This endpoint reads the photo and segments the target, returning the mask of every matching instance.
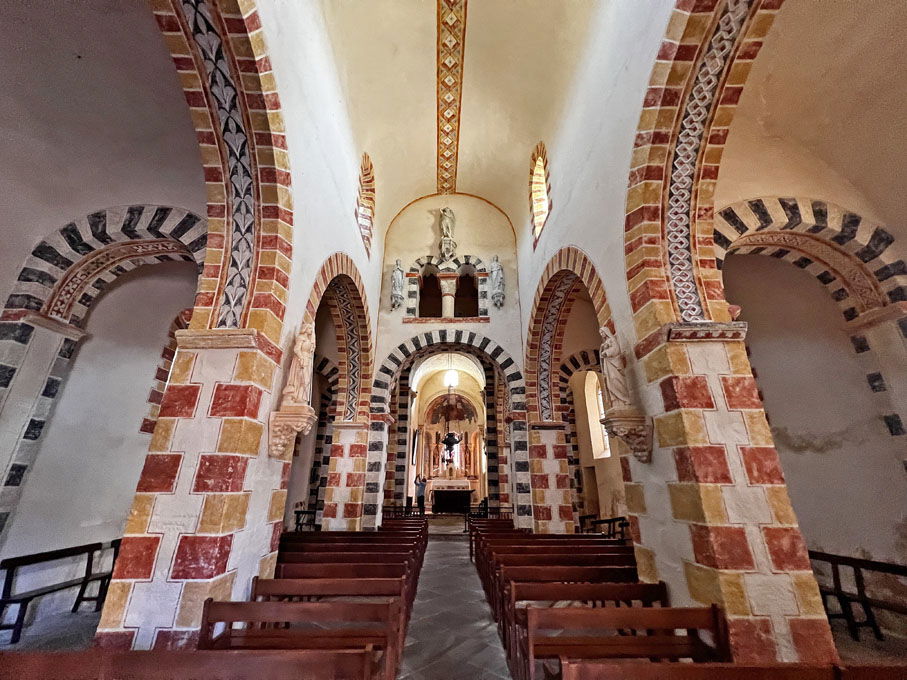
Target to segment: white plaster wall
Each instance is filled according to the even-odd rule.
[[[144,267],[121,277],[97,302],[87,321],[88,337],[82,341],[73,360],[71,373],[64,383],[44,433],[37,458],[25,478],[21,499],[12,519],[2,558],[120,538],[145,458],[150,437],[138,430],[150,407],[147,400],[172,321],[180,311],[193,303],[197,269],[190,263],[171,263]],[[56,578],[77,577],[85,561],[49,565],[21,571],[18,590],[44,584]],[[70,606],[76,593],[72,590],[36,601],[38,611]]]
[[[382,277],[382,292],[379,307],[377,369],[395,347],[411,337],[437,329],[472,331],[489,338],[503,347],[521,368],[523,355],[520,316],[521,305],[513,231],[509,219],[495,207],[482,199],[464,195],[425,197],[412,203],[397,216],[388,229]],[[439,231],[438,212],[444,206],[451,207],[456,217],[455,237],[458,256],[474,255],[480,258],[487,268],[493,256],[498,255],[504,270],[506,298],[503,308],[499,309],[489,302],[490,321],[486,323],[405,323],[405,304],[396,310],[390,308],[391,275],[395,260],[399,258],[406,273],[418,258],[438,254]]]
[[[743,308],[741,319],[750,323],[747,341],[784,471],[791,499],[809,547],[835,553],[869,557],[887,561],[904,562],[907,555],[904,533],[907,526],[907,472],[902,465],[903,442],[889,434],[872,399],[865,374],[857,362],[837,306],[813,277],[783,262],[763,257],[735,255],[725,261],[724,278],[728,299]]]
[[[345,252],[356,262],[364,283],[374,329],[379,288],[383,236],[378,229],[373,236],[371,260],[367,255],[354,216],[358,186],[359,164],[363,150],[355,146],[333,55],[325,30],[324,16],[318,3],[293,0],[261,0],[258,5],[268,49],[279,91],[286,130],[293,186],[294,214],[293,244],[294,252],[290,294],[285,320],[283,348],[289,347],[290,337],[297,330],[317,274],[326,258],[337,251]]]
[[[88,0],[77,2],[46,2],[42,0],[20,0],[4,3],[0,39],[0,156],[3,160],[0,178],[0,293],[4,301],[28,253],[44,235],[96,210],[116,205],[152,203],[180,207],[204,216],[206,200],[198,146],[176,71],[147,3]]]

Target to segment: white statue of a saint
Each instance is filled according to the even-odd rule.
[[[282,405],[310,405],[315,342],[314,324],[309,323],[302,325],[296,337],[293,350],[294,355],[291,361],[287,383],[282,393],[283,397]]]
[[[503,267],[499,261],[499,258],[496,254],[492,259],[490,266],[490,276],[491,294],[492,300],[496,307],[500,308],[503,306],[505,297],[505,288]]]
[[[404,302],[404,271],[401,264],[401,260],[397,259],[392,273],[391,286],[391,305],[392,309],[396,309]]]
[[[612,408],[626,407],[630,405],[630,396],[626,376],[626,362],[616,338],[606,327],[600,327],[602,342],[600,349],[601,364]]]
[[[455,217],[453,211],[447,207],[443,207],[440,211],[440,225],[441,235],[443,239],[454,239]]]

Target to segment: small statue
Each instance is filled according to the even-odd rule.
[[[440,209],[440,226],[442,239],[454,239],[455,216],[452,210],[448,206]]]
[[[490,265],[490,280],[492,300],[496,307],[500,308],[503,306],[505,298],[505,288],[503,267],[499,261],[499,257],[495,254]]]
[[[285,387],[282,392],[283,398],[282,405],[310,405],[315,344],[314,324],[309,323],[302,326],[296,337],[293,351],[294,355],[290,365],[288,379]]]
[[[600,350],[601,363],[612,408],[625,408],[630,406],[630,397],[625,373],[626,363],[616,338],[606,327],[601,327],[600,332],[602,343]]]
[[[391,286],[391,305],[392,309],[397,309],[403,303],[404,297],[403,293],[404,287],[404,271],[401,264],[401,260],[397,259],[392,273]]]

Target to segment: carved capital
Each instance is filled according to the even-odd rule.
[[[307,405],[285,406],[281,411],[272,412],[269,419],[269,455],[274,458],[286,461],[290,460],[292,453],[291,445],[298,433],[308,434],[317,418],[314,409]]]
[[[635,407],[609,409],[601,421],[609,436],[618,438],[626,444],[632,453],[640,462],[647,463],[651,462],[653,439],[653,427],[651,418],[642,414]]]

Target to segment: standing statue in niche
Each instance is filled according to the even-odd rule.
[[[314,324],[309,323],[301,326],[294,343],[293,356],[286,385],[282,393],[283,397],[282,406],[297,405],[310,405],[315,345],[315,333]]]
[[[626,376],[626,362],[615,336],[605,327],[600,327],[600,333],[602,340],[600,355],[603,374],[605,378],[611,408],[625,408],[630,406],[630,396]]]
[[[498,309],[503,306],[505,298],[505,288],[503,267],[499,261],[499,258],[496,254],[492,259],[490,266],[490,280],[492,301]]]
[[[452,210],[447,207],[443,207],[440,211],[439,224],[440,222],[441,240],[439,246],[439,253],[442,260],[447,261],[454,259],[456,256],[456,250],[457,244],[454,240],[455,216]]]
[[[404,297],[403,293],[404,289],[404,271],[401,264],[401,260],[397,259],[392,273],[391,286],[391,305],[392,309],[397,309],[403,303]]]

